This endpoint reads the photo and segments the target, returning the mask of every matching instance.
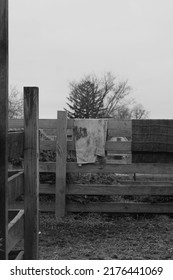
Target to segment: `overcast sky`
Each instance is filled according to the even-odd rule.
[[[119,81],[128,79],[128,83],[133,89],[131,95],[138,103],[142,103],[146,110],[150,111],[150,118],[173,118],[173,0],[168,0],[9,0],[10,11],[9,15],[10,29],[10,84],[15,85],[22,91],[23,86],[38,86],[40,90],[40,118],[56,118],[57,110],[61,110],[65,107],[66,99],[69,93],[69,81],[78,81],[85,75],[93,73],[100,77],[106,72],[111,71]]]

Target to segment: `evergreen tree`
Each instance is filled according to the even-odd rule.
[[[130,92],[130,87],[126,85],[128,81],[115,84],[115,77],[111,73],[107,73],[102,79],[98,79],[96,76],[92,75],[88,76],[83,79],[78,83],[74,82],[70,83],[70,88],[71,90],[69,95],[67,104],[70,110],[64,109],[67,111],[69,118],[108,118],[113,116],[115,111],[122,106],[125,98]]]

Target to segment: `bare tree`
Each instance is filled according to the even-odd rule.
[[[19,91],[16,86],[10,86],[10,90],[8,104],[8,114],[10,119],[22,118],[23,116],[23,100]]]
[[[126,103],[121,106],[120,105],[114,113],[113,118],[115,118],[119,120],[139,119],[147,119],[149,116],[149,112],[144,108],[142,104],[136,104],[133,99],[130,105]]]
[[[107,95],[105,107],[105,111],[104,113],[105,117],[113,117],[117,116],[117,118],[121,118],[122,117],[118,114],[124,113],[128,111],[127,106],[127,104],[129,104],[133,101],[131,100],[127,100],[127,96],[130,94],[131,88],[132,87],[128,86],[128,81],[126,80],[127,81],[120,82],[116,84],[115,82],[112,88],[112,89]],[[115,81],[115,78],[114,79]]]
[[[126,120],[131,119],[132,115],[131,117],[131,109],[126,105],[128,104],[123,104],[125,105],[120,106],[115,110],[113,115],[111,116],[114,118],[118,120]]]
[[[149,112],[146,110],[145,109],[142,104],[137,104],[132,108],[131,113],[131,118],[134,119],[147,119],[149,116]]]

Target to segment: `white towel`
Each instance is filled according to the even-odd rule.
[[[75,119],[74,124],[74,129],[75,143],[76,149],[77,163],[79,164],[94,163],[96,160],[97,156],[105,157],[105,146],[107,130],[107,121],[103,119]]]

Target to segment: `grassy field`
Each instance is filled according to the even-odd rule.
[[[58,221],[55,220],[54,214],[42,213],[40,217],[40,243],[39,247],[40,255],[40,259],[58,260],[109,260],[113,259],[124,260],[139,260],[143,259],[168,260],[173,260],[173,217],[166,215],[133,215],[119,216],[112,214],[98,214],[92,213],[84,214],[70,214]]]

